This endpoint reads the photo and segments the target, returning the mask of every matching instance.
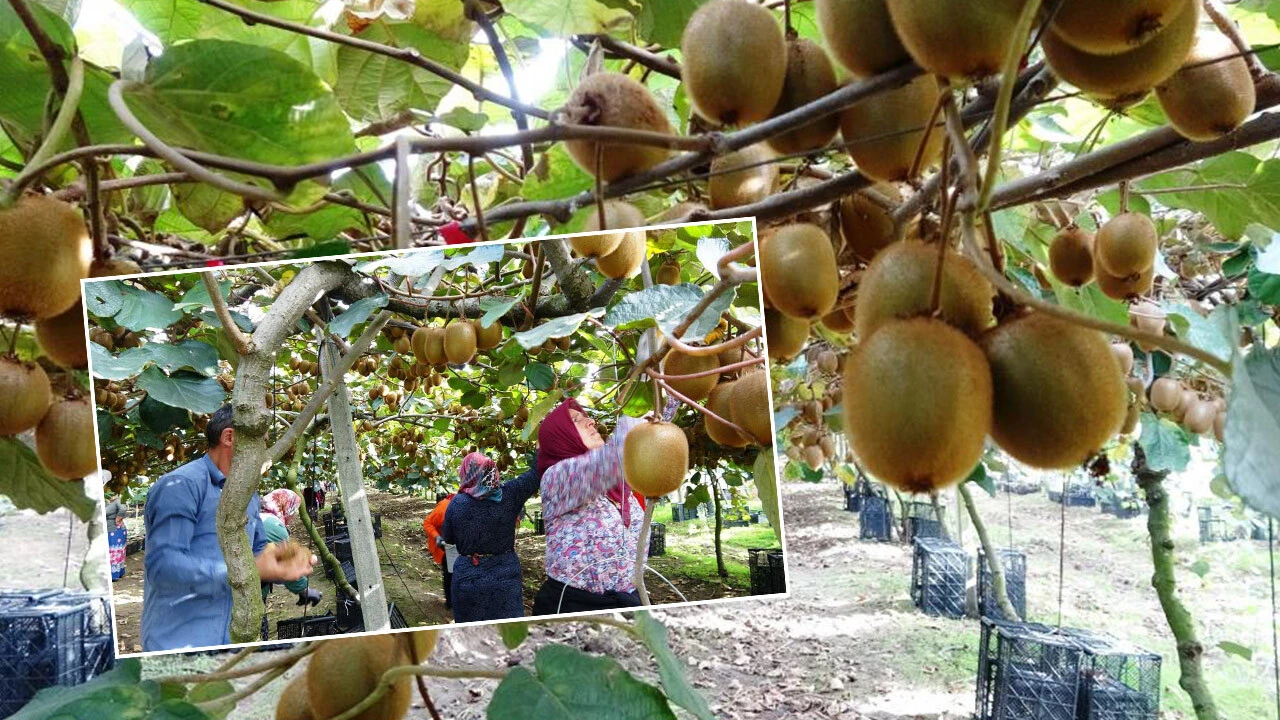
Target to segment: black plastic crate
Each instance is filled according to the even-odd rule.
[[[1226,530],[1226,522],[1222,519],[1217,517],[1207,520],[1201,519],[1199,522],[1199,538],[1201,543],[1222,542],[1229,539]]]
[[[847,512],[859,512],[861,508],[864,495],[859,492],[853,487],[847,484],[842,484],[844,497],[844,507]]]
[[[64,594],[64,590],[60,588],[48,589],[31,589],[26,589],[0,590],[0,601],[8,601],[15,600],[27,604],[43,601],[49,598]]]
[[[920,538],[914,542],[911,591],[912,602],[926,614],[954,618],[964,617],[966,609],[966,589],[969,565],[969,555],[963,548],[952,542],[935,538]]]
[[[1030,623],[1007,623],[984,618],[982,622],[977,689],[976,720],[1157,720],[1159,714],[1161,657],[1109,637],[1071,628],[1057,629]]]
[[[534,511],[532,514],[532,520],[534,528],[534,535],[536,536],[545,535],[545,521],[542,515],[541,511]]]
[[[326,545],[330,551],[340,562],[353,560],[351,541],[349,536],[344,534],[324,538]]]
[[[722,518],[722,528],[745,527],[750,526],[750,518],[747,514],[743,513],[741,514],[726,516]]]
[[[1063,494],[1062,492],[1058,492],[1051,490],[1047,491],[1048,498],[1050,502],[1058,503],[1062,503]]]
[[[290,619],[284,619],[277,621],[277,639],[289,639],[324,636],[338,634],[335,615],[330,614],[315,616],[307,616]]]
[[[87,681],[112,669],[116,661],[114,644],[112,636],[108,634],[85,639],[83,647],[83,681]]]
[[[350,560],[340,560],[339,564],[347,581],[353,585],[357,583],[357,578],[354,563]],[[335,574],[327,563],[325,565],[325,575],[331,582],[335,581]]]
[[[923,517],[909,517],[905,520],[907,539],[907,543],[913,543],[917,538],[947,539],[942,523],[935,519]]]
[[[891,540],[893,519],[892,513],[887,498],[875,496],[864,496],[860,513],[860,539],[884,542]]]
[[[651,557],[665,555],[666,538],[665,531],[665,525],[661,523],[652,522],[650,526],[650,533],[648,551],[648,556]]]
[[[84,606],[84,633],[86,637],[98,635],[110,635],[112,631],[111,610],[108,595],[83,592],[60,591],[43,599],[40,603],[46,605],[69,606]]]
[[[748,548],[749,560],[751,595],[764,595],[786,593],[784,558],[781,548]]]
[[[362,609],[358,601],[345,596],[338,598],[335,608],[336,612],[334,619],[336,632],[343,633],[363,632],[365,628]],[[407,621],[394,602],[390,602],[387,607],[391,629],[400,629],[408,627]]]
[[[388,608],[390,623],[390,627],[394,629],[403,629],[409,627],[405,618],[394,602],[390,602]]]
[[[84,621],[85,606],[51,606],[28,602],[22,599],[11,599],[0,606],[0,716],[7,716],[17,711],[40,689],[57,685],[76,685],[84,680]]]
[[[754,524],[759,524],[766,523],[767,519],[763,512],[764,511],[751,511],[750,515],[751,517],[751,522]]]
[[[690,508],[685,507],[681,504],[674,504],[671,508],[671,522],[674,523],[684,522],[698,518],[698,507]]]
[[[1021,619],[1026,619],[1026,578],[1027,562],[1025,553],[1011,549],[999,549],[997,551],[1005,577],[1006,595]],[[978,582],[977,587],[978,609],[981,617],[999,620],[1014,620],[1004,617],[996,600],[991,573],[984,551],[980,549],[978,553]]]

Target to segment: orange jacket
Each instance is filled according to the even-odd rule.
[[[439,501],[435,508],[424,518],[423,529],[428,539],[428,548],[436,563],[443,563],[445,552],[438,544],[438,540],[445,517],[448,504],[453,495],[451,494],[443,500]]]

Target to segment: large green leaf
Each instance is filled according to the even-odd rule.
[[[149,396],[163,403],[188,410],[199,414],[214,413],[226,400],[226,392],[216,380],[185,371],[181,371],[168,375],[153,366],[143,371],[136,379],[137,386],[147,392]]]
[[[244,212],[245,204],[241,197],[202,183],[184,183],[172,185],[173,196],[176,207],[188,220],[210,233],[219,233]]]
[[[1229,316],[1231,309],[1224,307],[1215,309],[1208,317],[1203,317],[1186,303],[1172,302],[1164,304],[1170,323],[1179,338],[1222,359],[1229,359],[1233,348],[1230,341]]]
[[[497,626],[504,645],[510,650],[513,650],[520,646],[527,637],[529,632],[529,627],[527,622],[513,622],[511,623],[502,623]]]
[[[167,46],[194,39],[217,39],[237,41],[284,52],[310,69],[327,82],[332,82],[335,76],[334,61],[336,50],[332,43],[316,40],[300,34],[262,24],[249,24],[233,14],[194,0],[120,0],[122,4],[141,25],[154,34]],[[287,21],[311,27],[323,27],[327,24],[321,10],[323,4],[307,0],[278,0],[266,3],[249,0],[228,0],[233,3]]]
[[[267,216],[266,227],[277,237],[304,235],[316,240],[328,240],[349,229],[356,229],[361,232],[368,232],[372,229],[367,215],[357,209],[336,204],[327,204],[312,212],[296,213],[275,209]],[[356,171],[343,174],[333,183],[332,192],[347,194],[357,200],[376,206],[381,206],[391,197],[390,184],[379,166],[366,166]]]
[[[143,399],[138,408],[138,416],[143,425],[158,434],[163,434],[174,428],[184,428],[190,425],[190,416],[186,410],[162,403],[148,395]]]
[[[541,29],[552,35],[561,36],[604,33],[631,20],[631,14],[625,10],[611,8],[596,0],[576,0],[572,3],[561,0],[508,0],[504,5],[506,12],[530,25]]]
[[[124,305],[123,283],[116,280],[88,282],[83,285],[84,302],[89,314],[99,317],[112,317],[122,309]]]
[[[189,369],[202,375],[211,377],[218,373],[218,354],[216,348],[209,344],[200,340],[189,339],[176,343],[152,342],[121,354],[136,352],[157,365],[167,372]]]
[[[453,84],[444,78],[396,59],[343,45],[337,51],[337,79],[333,90],[343,107],[354,119],[369,122],[385,120],[409,109],[433,112],[441,99],[453,88]],[[362,39],[397,48],[411,48],[423,56],[458,71],[467,62],[471,44],[446,39],[419,25],[409,22],[390,22],[384,19],[376,21],[356,35]]]
[[[762,508],[768,518],[776,536],[781,538],[780,511],[778,488],[773,447],[762,449],[757,456],[753,468],[753,475],[758,494],[762,504]]]
[[[480,325],[487,328],[507,313],[521,301],[518,297],[509,299],[493,296],[485,296],[479,300],[479,309],[484,310],[484,314],[480,319]]]
[[[133,376],[140,372],[150,359],[146,353],[142,352],[142,348],[135,348],[126,350],[117,355],[113,355],[108,350],[97,343],[89,343],[89,364],[93,376],[110,380],[122,380]]]
[[[556,377],[554,370],[549,366],[543,363],[530,363],[525,368],[525,376],[531,388],[541,391],[549,391],[554,384]]]
[[[667,641],[667,628],[647,611],[640,611],[634,614],[635,627],[641,639],[654,655],[657,662],[662,685],[671,701],[688,710],[700,720],[714,720],[714,716],[704,697],[693,688],[685,672],[685,664],[672,652]]]
[[[1233,239],[1240,238],[1250,223],[1258,223],[1274,230],[1280,229],[1280,160],[1263,160],[1244,152],[1231,152],[1204,161],[1190,168],[1182,168],[1155,176],[1140,183],[1141,189],[1193,188],[1185,191],[1160,194],[1160,202],[1168,206],[1201,212],[1223,235]]]
[[[329,88],[309,69],[286,54],[270,48],[221,40],[197,40],[170,47],[147,67],[146,83],[131,88],[125,98],[144,125],[171,144],[272,164],[293,165],[324,160],[354,152],[355,146],[349,123]]]
[[[133,331],[149,329],[162,329],[182,318],[183,313],[175,309],[172,301],[160,294],[121,283],[117,286],[123,299],[122,309],[114,315],[115,322]]]
[[[670,334],[689,315],[704,296],[703,289],[689,282],[674,286],[656,285],[644,290],[623,296],[608,312],[602,322],[607,326],[622,329],[657,326],[663,333]],[[686,339],[699,340],[713,331],[717,326],[721,316],[732,304],[736,295],[735,290],[731,289],[721,295],[705,309],[683,335]]]
[[[596,308],[587,312],[568,315],[550,320],[529,330],[515,334],[514,338],[523,348],[528,349],[544,344],[548,340],[568,336],[576,332],[583,322],[592,317],[598,317],[605,313],[600,309]]]
[[[118,662],[115,668],[98,676],[86,683],[73,686],[55,686],[40,690],[34,698],[16,714],[11,716],[9,720],[45,720],[56,717],[63,717],[60,710],[87,698],[92,698],[111,688],[123,687],[136,689],[153,697],[153,685],[140,685],[141,661],[137,659],[125,659]],[[149,698],[138,697],[139,711],[148,704]],[[120,718],[121,714],[111,715],[104,713],[90,717],[107,718]],[[130,717],[143,718],[142,713],[135,713]]]
[[[385,294],[361,299],[351,304],[344,312],[329,323],[329,331],[340,337],[345,337],[349,335],[355,326],[367,320],[378,310],[385,307],[389,301],[389,296]]]
[[[587,717],[597,720],[675,720],[675,716],[660,689],[634,678],[614,658],[594,657],[574,648],[563,645],[551,645],[541,648],[536,654],[534,663],[536,674],[522,667],[513,668],[495,690],[487,711],[487,720],[574,720]]]
[[[1253,267],[1249,270],[1247,285],[1250,295],[1262,303],[1274,305],[1280,305],[1280,274],[1271,274]]]
[[[1178,472],[1186,468],[1190,460],[1190,435],[1180,426],[1149,413],[1141,413],[1140,420],[1142,429],[1139,442],[1146,455],[1147,464],[1152,470]]]
[[[1276,473],[1280,465],[1280,348],[1268,350],[1255,350],[1248,356],[1235,362],[1231,395],[1229,399],[1224,433],[1223,466],[1231,487],[1250,507],[1280,519],[1280,476]]]
[[[53,85],[46,62],[10,4],[5,2],[0,8],[0,89],[0,118],[16,142],[30,150],[43,128],[45,102]],[[128,143],[134,138],[119,122],[106,100],[107,89],[113,79],[108,72],[96,66],[86,65],[84,86],[79,107],[92,143]],[[76,44],[70,27],[64,19],[42,6],[29,3],[36,20],[54,42],[70,56],[75,52]],[[69,149],[75,142],[69,133],[60,149]]]
[[[82,521],[87,522],[97,506],[85,494],[83,481],[64,481],[49,474],[40,463],[34,451],[15,437],[0,437],[0,494],[8,497],[18,508],[34,510],[40,514],[61,508],[68,508]]]
[[[678,48],[684,28],[694,11],[708,0],[642,0],[638,3],[627,0],[607,3],[614,7],[638,7],[635,14],[638,33],[641,38],[668,48]]]

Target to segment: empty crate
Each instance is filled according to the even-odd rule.
[[[650,534],[648,552],[649,557],[665,555],[665,524],[653,522],[650,527]]]
[[[969,555],[962,547],[950,541],[933,538],[920,538],[915,541],[913,555],[911,595],[914,604],[927,614],[955,618],[964,617],[966,608],[966,588],[969,564]]]
[[[1010,549],[1001,549],[997,551],[1005,577],[1007,596],[1020,618],[1026,619],[1026,573],[1027,565],[1025,553]],[[980,616],[1001,620],[1014,620],[1004,617],[996,600],[990,568],[983,550],[978,551],[978,580],[977,589],[978,607]]]
[[[785,572],[782,549],[777,548],[748,548],[749,560],[751,595],[762,595],[782,593],[786,593]]]
[[[864,496],[860,513],[860,538],[864,540],[889,541],[891,536],[892,515],[887,498],[873,496]]]

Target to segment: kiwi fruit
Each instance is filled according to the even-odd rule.
[[[1109,275],[1116,278],[1128,278],[1139,275],[1154,265],[1159,240],[1154,223],[1146,215],[1136,212],[1126,212],[1117,215],[1103,225],[1096,234],[1094,251],[1098,266]]]
[[[985,77],[999,71],[1009,51],[1014,31],[1026,0],[885,0],[897,36],[912,58],[929,73],[957,80]]]
[[[732,391],[728,398],[730,413],[727,419],[748,433],[754,441],[766,447],[773,446],[773,433],[771,424],[772,414],[769,398],[769,375],[763,368],[744,373],[739,380],[734,382]]]
[[[880,250],[901,238],[899,230],[889,210],[881,203],[869,197],[863,192],[849,195],[840,201],[839,210],[841,233],[846,247],[861,261],[870,262]],[[900,193],[892,185],[881,185],[876,189],[883,189],[895,202],[901,199]]]
[[[1126,413],[1128,394],[1119,365],[1104,334],[1042,313],[1030,313],[1005,322],[983,335],[980,342],[990,366],[994,393],[992,437],[1009,454],[1025,464],[1041,469],[1063,469],[1081,464],[1121,428]]]
[[[708,182],[708,191],[711,209],[722,209],[752,204],[762,201],[774,192],[778,176],[778,165],[770,161],[774,155],[765,144],[756,144],[715,158],[711,161]]]
[[[948,324],[927,317],[892,321],[855,347],[845,366],[843,403],[846,434],[863,468],[882,481],[908,492],[927,492],[948,486],[964,478],[979,461],[991,420],[992,398],[991,373],[983,353],[968,337]]]
[[[644,85],[627,75],[615,72],[598,72],[583,79],[570,95],[562,111],[565,124],[598,127],[612,127],[672,134],[672,128],[666,115],[656,99]],[[669,149],[655,146],[632,144],[605,144],[600,151],[601,180],[608,182],[643,171],[667,159],[671,154]],[[572,159],[589,174],[595,175],[598,143],[590,140],[567,140],[564,145]]]
[[[88,276],[93,250],[90,238],[81,214],[70,205],[50,197],[38,195],[24,195],[11,207],[0,210],[0,314],[28,320],[41,320],[61,314],[71,308],[80,297],[80,280]]]
[[[785,81],[787,52],[784,36],[775,14],[750,0],[717,0],[702,5],[690,16],[681,39],[682,77],[687,94],[698,114],[716,125],[748,124],[766,119],[778,102]]]
[[[716,355],[691,355],[672,349],[665,357],[662,364],[663,374],[670,375],[686,375],[711,371],[719,366]],[[681,380],[667,380],[668,384],[677,392],[695,401],[705,400],[718,382],[718,374],[712,374],[703,377]]]
[[[660,266],[656,274],[655,283],[669,285],[678,285],[681,281],[681,266],[676,261],[669,261]]]
[[[1217,408],[1210,402],[1197,399],[1190,403],[1183,417],[1183,426],[1190,432],[1197,435],[1203,435],[1212,431],[1215,418],[1218,412]]]
[[[1126,52],[1146,43],[1194,0],[1092,0],[1066,0],[1059,5],[1050,27],[1061,40],[1084,52],[1096,55],[1112,55]]]
[[[1111,344],[1111,348],[1112,352],[1120,366],[1122,375],[1127,376],[1132,371],[1134,364],[1134,353],[1132,347],[1127,343],[1121,342]]]
[[[1149,399],[1152,407],[1160,412],[1173,413],[1177,412],[1182,405],[1183,395],[1183,388],[1180,382],[1172,377],[1165,376],[1156,379],[1152,384],[1149,390]]]
[[[886,0],[816,0],[816,19],[827,47],[838,62],[856,77],[867,78],[893,68],[907,61],[910,57],[894,30],[887,6]]]
[[[36,453],[42,464],[52,475],[67,480],[79,480],[98,469],[93,421],[94,410],[89,400],[82,397],[54,402],[36,427],[35,436]]]
[[[680,427],[668,422],[646,422],[631,428],[624,441],[623,462],[627,482],[636,491],[649,498],[661,497],[677,490],[683,483],[688,470],[689,446],[684,432]]]
[[[90,265],[89,277],[95,278],[138,274],[142,272],[141,268],[134,262],[123,258],[113,257],[101,261],[93,260]]]
[[[279,698],[274,716],[275,720],[317,720],[312,712],[305,675],[299,675],[287,685]]]
[[[415,661],[420,664],[430,658],[437,646],[440,634],[440,630],[419,630],[400,634],[396,636],[401,642],[404,649],[405,658],[411,661]]]
[[[1185,138],[1195,141],[1213,140],[1239,127],[1255,109],[1256,90],[1248,65],[1234,44],[1221,33],[1204,31],[1199,34],[1183,68],[1155,88],[1156,96],[1175,130]]]
[[[929,126],[939,95],[937,81],[928,75],[917,78],[902,87],[865,98],[840,112],[841,133],[847,151],[861,172],[868,177],[884,182],[913,180],[912,172],[918,153],[921,157],[917,172],[933,165],[940,156],[944,133],[938,125]],[[923,153],[919,152],[923,141]]]
[[[1094,274],[1094,279],[1100,291],[1108,297],[1119,300],[1130,300],[1135,299],[1150,292],[1154,282],[1154,264],[1143,272],[1133,276],[1122,278],[1114,276],[1101,267],[1095,255]]]
[[[762,283],[776,308],[798,319],[811,319],[827,314],[836,302],[840,284],[835,255],[830,238],[820,227],[811,224],[797,223],[778,228],[760,248],[758,261]]]
[[[1194,43],[1199,16],[1199,2],[1186,2],[1184,9],[1171,18],[1165,27],[1145,43],[1129,51],[1114,55],[1098,55],[1079,50],[1051,30],[1042,36],[1041,45],[1050,68],[1058,77],[1087,93],[1110,98],[1120,98],[1142,94],[1168,79],[1182,67]]]
[[[704,416],[705,429],[709,438],[714,442],[722,446],[738,448],[747,446],[752,440],[728,425],[708,416]],[[717,384],[710,392],[705,403],[707,409],[721,418],[733,422],[731,416],[731,396],[737,381]]]
[[[607,277],[615,279],[623,279],[633,277],[638,274],[646,256],[646,239],[644,231],[637,231],[626,235],[616,250],[609,254],[598,258],[596,262],[597,269]]]
[[[47,319],[36,321],[35,326],[36,336],[41,349],[44,354],[59,365],[67,368],[82,369],[87,367],[87,350],[84,315],[82,305],[78,300],[70,309]]]
[[[806,344],[811,327],[807,321],[793,317],[775,309],[766,309],[764,313],[765,319],[765,331],[767,338],[767,346],[769,358],[778,361],[787,361],[797,356]]]
[[[412,352],[411,339],[405,336],[401,336],[394,341],[393,345],[395,352],[402,354],[409,354]]]
[[[420,362],[425,362],[427,358],[426,353],[426,340],[429,335],[429,331],[427,327],[418,327],[413,331],[410,341],[411,350],[416,360]]]
[[[378,684],[384,672],[406,662],[403,646],[397,636],[388,634],[326,640],[314,653],[306,669],[306,684],[313,715],[317,718],[331,718],[341,714],[363,700]],[[354,720],[398,720],[406,715],[411,697],[411,680],[408,676],[397,679],[384,697],[371,707],[355,716]]]
[[[891,320],[928,314],[938,259],[938,247],[915,241],[903,241],[892,245],[880,252],[868,267],[859,284],[855,308],[855,330],[863,341]],[[992,287],[965,256],[948,250],[943,269],[939,305],[942,320],[975,337],[992,325]]]
[[[52,399],[49,379],[43,369],[35,362],[23,362],[12,356],[0,356],[0,436],[12,436],[36,427],[49,409]]]
[[[1058,232],[1051,241],[1048,253],[1052,273],[1060,282],[1073,287],[1079,287],[1091,281],[1094,276],[1094,262],[1093,251],[1095,239],[1093,233],[1073,225]]]
[[[445,332],[443,328],[437,327],[428,327],[426,336],[424,340],[424,356],[426,361],[433,365],[442,365],[446,363],[447,359],[444,346],[444,342]]]
[[[634,230],[629,231],[598,233],[600,229],[619,228],[638,228],[645,224],[643,214],[633,205],[622,201],[606,200],[604,204],[605,228],[600,228],[599,209],[592,207],[585,222],[584,229],[595,234],[577,236],[569,239],[571,247],[581,256],[591,258],[598,258],[613,252],[629,234],[635,234]]]
[[[823,325],[833,332],[840,334],[847,334],[853,331],[855,324],[853,320],[844,309],[836,308],[822,317],[821,321]]]
[[[453,364],[461,364],[469,362],[474,358],[477,346],[475,327],[468,321],[458,321],[449,324],[444,331],[444,339],[443,343],[447,360]]]
[[[781,95],[771,114],[777,116],[807,104],[835,91],[837,87],[837,79],[831,62],[823,48],[811,40],[797,37],[787,39],[787,63],[784,83]],[[781,154],[796,154],[812,151],[825,146],[833,139],[838,129],[839,117],[833,113],[771,138],[767,142],[772,149]]]
[[[1167,315],[1160,306],[1154,303],[1146,301],[1141,301],[1130,306],[1128,313],[1130,325],[1142,331],[1153,334],[1160,335],[1164,333]]]
[[[813,470],[817,471],[821,469],[825,462],[825,457],[822,448],[816,445],[812,445],[805,448],[802,454],[805,464]]]
[[[495,348],[502,343],[503,337],[503,327],[501,323],[496,320],[488,326],[482,326],[480,318],[473,321],[476,337],[476,345],[479,350],[489,350]]]

